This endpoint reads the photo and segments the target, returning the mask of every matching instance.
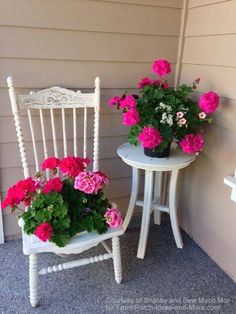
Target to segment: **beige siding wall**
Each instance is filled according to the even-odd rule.
[[[93,87],[94,77],[100,75],[102,88],[101,147],[101,167],[110,177],[112,182],[107,191],[108,195],[117,202],[120,208],[126,208],[129,195],[130,183],[130,168],[126,166],[117,158],[116,150],[119,145],[126,141],[127,129],[121,126],[120,114],[107,108],[107,100],[117,94],[121,94],[124,88],[131,91],[136,88],[137,82],[140,78],[151,74],[151,63],[155,58],[164,57],[170,60],[174,66],[176,59],[182,0],[109,0],[105,1],[79,0],[52,0],[48,1],[28,0],[0,0],[1,9],[0,28],[1,47],[0,52],[0,67],[1,71],[0,82],[0,189],[3,196],[9,186],[22,177],[15,133],[6,86],[6,79],[8,75],[12,75],[19,93],[25,93],[32,89],[39,89],[55,85],[71,88],[77,88],[87,89]],[[5,234],[8,238],[19,234],[15,219],[6,210],[3,215]]]
[[[199,92],[204,92],[210,90],[215,90],[222,96],[220,108],[214,116],[214,124],[207,130],[205,150],[199,156],[192,166],[184,172],[181,202],[181,222],[183,227],[204,250],[232,277],[236,280],[236,230],[235,226],[236,216],[236,204],[230,200],[230,189],[223,182],[224,177],[233,173],[236,167],[236,126],[235,122],[236,112],[236,91],[235,87],[236,77],[236,22],[235,18],[236,6],[236,1],[230,1],[190,0],[186,27],[184,48],[182,64],[181,81],[189,84],[197,77],[201,78]]]

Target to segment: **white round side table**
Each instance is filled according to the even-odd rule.
[[[170,156],[166,158],[152,158],[145,155],[144,156],[143,147],[139,146],[135,147],[128,143],[124,143],[118,148],[117,152],[124,162],[132,167],[132,185],[130,201],[123,225],[124,230],[126,230],[132,216],[135,205],[142,206],[143,208],[141,229],[138,248],[137,257],[143,259],[145,255],[151,213],[154,209],[154,220],[156,224],[160,224],[161,212],[166,212],[170,214],[171,225],[175,241],[178,248],[183,248],[183,244],[179,229],[176,204],[176,189],[179,170],[186,167],[195,160],[196,155],[187,155],[178,150],[171,148]],[[160,205],[159,201],[161,189],[161,174],[165,171],[171,172],[169,191],[169,205],[167,206]],[[137,200],[139,185],[140,169],[145,170],[144,200],[142,201]]]

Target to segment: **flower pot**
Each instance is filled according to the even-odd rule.
[[[171,144],[169,144],[164,150],[160,152],[156,152],[155,150],[147,148],[144,148],[144,154],[147,156],[155,158],[165,158],[169,156],[170,152],[170,148]]]

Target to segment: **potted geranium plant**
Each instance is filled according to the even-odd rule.
[[[169,87],[166,77],[171,71],[171,64],[166,60],[161,59],[154,61],[152,67],[152,71],[159,76],[155,81],[147,77],[143,78],[137,85],[141,95],[129,95],[125,93],[122,97],[116,96],[109,100],[110,107],[114,106],[123,111],[123,124],[131,127],[128,136],[128,141],[134,145],[142,144],[145,154],[152,157],[168,157],[171,143],[175,141],[185,154],[190,154],[200,152],[204,146],[203,131],[202,127],[204,123],[210,123],[212,120],[210,114],[216,110],[219,104],[219,96],[213,91],[203,94],[197,102],[189,98],[189,94],[196,89],[200,79],[196,79],[191,86],[183,85],[179,86],[176,90],[172,87]]]
[[[19,210],[23,212],[20,218],[20,224],[26,234],[37,236],[42,242],[50,241],[61,247],[65,246],[73,236],[83,231],[103,233],[107,231],[108,227],[118,227],[122,222],[121,214],[118,209],[113,207],[103,193],[103,187],[109,183],[107,176],[103,173],[99,171],[85,171],[90,159],[77,157],[68,157],[61,159],[50,157],[43,162],[42,167],[42,172],[38,172],[34,178],[30,177],[24,180],[20,180],[14,185],[8,189],[6,197],[1,208],[11,207],[12,211]],[[20,208],[21,203],[26,206],[27,210]]]

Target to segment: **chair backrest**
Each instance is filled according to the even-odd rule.
[[[45,159],[51,156],[59,157],[72,155],[77,157],[79,152],[85,158],[88,152],[88,141],[92,145],[93,165],[93,170],[99,170],[99,124],[100,102],[100,80],[97,76],[95,80],[95,88],[94,93],[83,93],[80,91],[74,91],[58,87],[53,87],[24,95],[16,95],[12,78],[8,77],[7,81],[9,89],[10,98],[15,124],[19,147],[21,160],[25,178],[30,177],[30,167],[26,153],[26,142],[31,142],[36,172],[40,170],[40,159]],[[29,132],[31,134],[30,139],[25,140],[23,126],[26,127],[25,119],[27,119]],[[28,119],[24,117],[24,122],[22,119],[22,111],[27,112]],[[93,118],[89,114],[88,109],[93,107]],[[79,138],[83,145],[78,145]],[[49,153],[52,146],[53,152]],[[79,114],[82,109],[82,116]],[[38,152],[41,148],[41,154]],[[84,135],[81,138],[80,134]]]

